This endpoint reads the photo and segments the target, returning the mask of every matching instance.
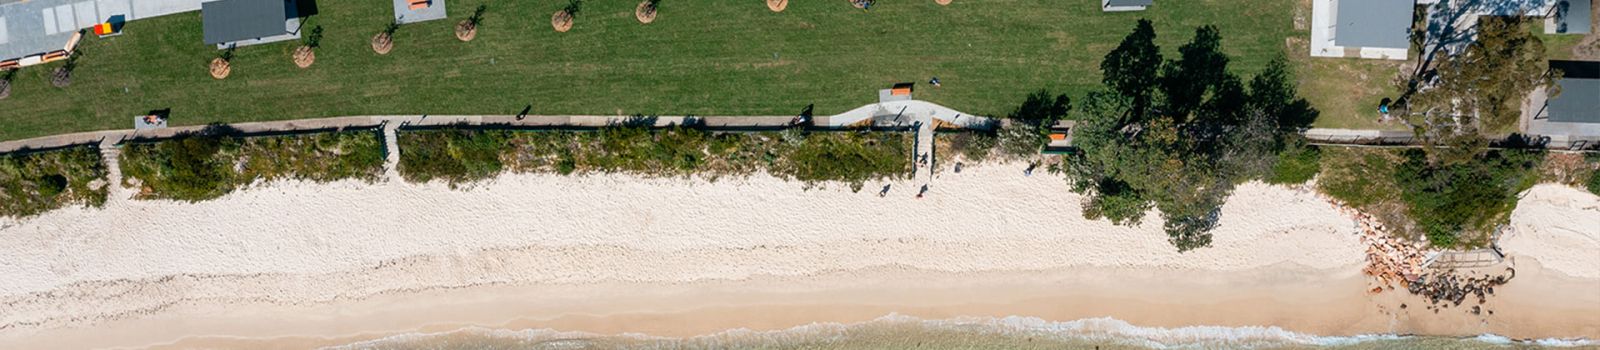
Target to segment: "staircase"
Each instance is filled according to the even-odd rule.
[[[395,179],[399,177],[398,173],[399,151],[397,137],[397,132],[400,122],[391,120],[382,124],[382,129],[385,145],[385,154],[386,158],[385,165],[385,177]]]
[[[101,141],[98,146],[99,151],[102,158],[102,163],[106,170],[106,177],[108,192],[113,195],[109,198],[125,198],[122,193],[129,190],[122,186],[123,182],[120,166],[120,158],[121,150],[117,145],[118,141],[107,139]]]

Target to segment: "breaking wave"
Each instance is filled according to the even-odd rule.
[[[473,327],[443,333],[412,333],[332,347],[328,349],[468,349],[645,348],[819,348],[864,349],[909,347],[946,348],[1038,348],[1089,347],[1112,349],[1375,349],[1390,348],[1445,349],[1556,348],[1600,347],[1600,342],[1587,339],[1555,339],[1517,340],[1490,334],[1467,338],[1424,337],[1389,334],[1346,336],[1321,336],[1294,332],[1271,326],[1226,327],[1222,326],[1146,327],[1111,318],[1094,318],[1069,321],[1049,321],[1032,317],[969,317],[935,320],[892,314],[861,323],[816,323],[779,330],[764,331],[733,329],[714,334],[684,338],[675,338],[636,334],[606,335],[545,329],[508,330]]]

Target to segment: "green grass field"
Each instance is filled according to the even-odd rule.
[[[792,1],[786,11],[773,14],[759,0],[664,1],[656,22],[643,26],[633,19],[634,0],[590,0],[570,33],[554,33],[548,21],[564,0],[492,1],[476,41],[456,41],[451,28],[485,0],[449,1],[450,19],[407,25],[398,30],[394,52],[380,56],[367,43],[393,16],[388,0],[323,0],[310,23],[325,27],[325,36],[313,67],[299,70],[290,61],[293,41],[237,49],[231,77],[218,81],[207,76],[206,64],[220,52],[202,43],[201,17],[195,12],[130,22],[121,37],[84,39],[80,63],[69,88],[55,88],[47,81],[53,66],[29,67],[16,76],[11,98],[0,101],[0,139],[15,139],[79,131],[129,128],[132,116],[154,109],[170,108],[173,125],[380,114],[516,114],[529,104],[534,114],[792,115],[813,102],[819,115],[837,113],[875,101],[877,89],[902,81],[923,82],[938,75],[945,87],[921,86],[916,97],[972,113],[1002,115],[1031,91],[1047,87],[1077,97],[1100,84],[1098,63],[1143,16],[1152,19],[1160,36],[1158,42],[1170,58],[1198,25],[1217,24],[1237,71],[1250,76],[1283,51],[1285,37],[1291,35],[1291,1],[1267,0],[1161,1],[1145,12],[1101,13],[1095,0],[959,0],[947,7],[928,0],[883,0],[869,12],[854,9],[845,1]]]

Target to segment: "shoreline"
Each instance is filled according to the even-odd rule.
[[[1416,308],[1397,310],[1393,304],[1412,299],[1396,292],[1367,295],[1365,277],[1348,269],[1312,270],[1294,265],[1234,272],[1194,270],[1153,271],[1144,269],[1078,268],[1038,271],[950,273],[887,267],[800,277],[763,276],[740,280],[681,283],[609,283],[566,285],[495,285],[390,293],[359,299],[297,305],[198,302],[174,307],[152,317],[103,322],[90,328],[60,328],[40,332],[12,345],[22,348],[95,348],[115,344],[122,347],[157,349],[208,348],[314,348],[470,329],[562,332],[568,335],[685,338],[725,335],[731,332],[780,332],[822,324],[859,324],[894,315],[924,320],[1025,318],[1048,322],[1067,322],[1106,317],[1145,328],[1224,327],[1253,331],[1260,326],[1315,337],[1366,337],[1397,334],[1468,338],[1490,333],[1516,339],[1596,339],[1600,331],[1600,297],[1569,289],[1587,282],[1544,269],[1531,260],[1519,259],[1530,273],[1518,277],[1525,289],[1513,284],[1488,304],[1500,311],[1496,316],[1478,317],[1457,311],[1435,314]],[[1156,341],[1195,341],[1192,335],[1143,334]],[[1574,304],[1537,302],[1554,297]]]
[[[0,262],[0,306],[0,348],[190,347],[216,341],[226,347],[303,347],[345,344],[397,334],[445,332],[472,326],[686,337],[737,329],[778,330],[820,322],[855,323],[895,314],[926,319],[1023,316],[1056,322],[1109,317],[1143,327],[1266,326],[1323,337],[1394,333],[1463,336],[1491,333],[1514,338],[1600,338],[1599,279],[1564,272],[1600,264],[1580,252],[1600,248],[1600,241],[1570,228],[1600,220],[1597,197],[1562,187],[1536,186],[1512,216],[1518,231],[1504,242],[1519,275],[1485,306],[1498,314],[1475,316],[1453,307],[1433,315],[1419,298],[1397,290],[1371,294],[1355,222],[1307,190],[1251,183],[1240,186],[1224,209],[1213,247],[1180,254],[1167,243],[1158,223],[1127,227],[1083,219],[1065,181],[1049,175],[1020,176],[1025,163],[992,163],[938,175],[928,198],[913,199],[910,180],[895,180],[889,199],[830,186],[815,188],[760,175],[738,179],[644,179],[625,175],[563,176],[514,173],[458,191],[443,184],[286,182],[260,185],[206,203],[113,199],[102,209],[68,208],[0,227]]]

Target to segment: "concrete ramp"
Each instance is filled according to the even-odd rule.
[[[818,119],[818,126],[840,128],[855,126],[868,121],[875,126],[912,126],[918,121],[931,122],[936,119],[943,125],[965,128],[989,130],[995,127],[995,121],[991,118],[969,114],[929,102],[913,100],[891,101],[866,105],[840,114]]]

